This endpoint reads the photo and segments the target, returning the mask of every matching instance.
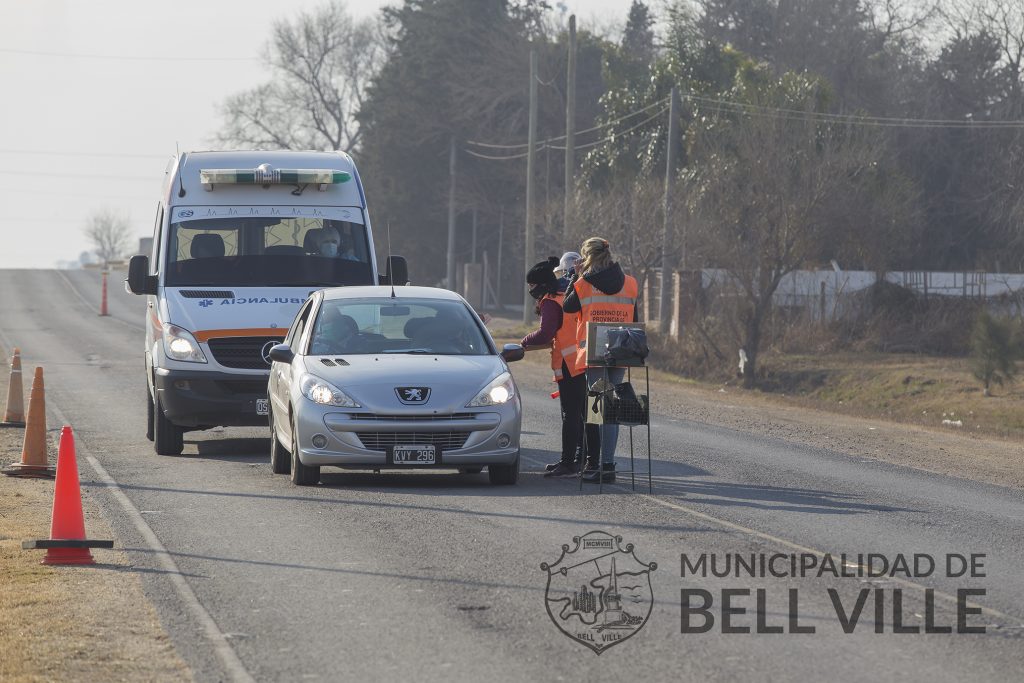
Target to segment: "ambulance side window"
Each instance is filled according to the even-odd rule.
[[[313,298],[307,300],[297,317],[287,335],[284,343],[288,344],[297,354],[298,352],[295,348],[295,344],[300,341],[311,311],[313,306]]]

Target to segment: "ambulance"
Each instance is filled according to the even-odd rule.
[[[159,455],[181,454],[184,432],[222,426],[267,426],[269,409],[267,393],[271,348],[283,340],[296,313],[312,293],[322,288],[353,285],[407,284],[406,260],[399,256],[388,256],[384,274],[379,274],[365,195],[354,161],[343,152],[257,151],[199,151],[176,154],[168,165],[154,224],[152,253],[131,258],[125,286],[129,292],[147,297],[145,347],[147,435]]]

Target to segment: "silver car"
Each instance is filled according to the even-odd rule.
[[[317,484],[321,466],[361,469],[455,468],[464,473],[479,473],[486,466],[491,484],[516,484],[519,471],[521,400],[507,363],[524,357],[519,345],[507,345],[499,352],[477,314],[456,293],[436,288],[375,286],[334,288],[315,292],[300,310],[283,343],[266,350],[272,362],[269,383],[272,470],[290,476],[295,485]]]

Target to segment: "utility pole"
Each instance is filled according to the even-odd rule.
[[[456,213],[455,209],[456,193],[456,145],[454,135],[450,143],[450,158],[449,162],[450,184],[448,215],[447,267],[447,289],[454,291],[456,286],[455,242],[456,232]]]
[[[678,123],[679,108],[678,89],[672,86],[669,113],[669,126],[664,198],[664,221],[659,312],[659,331],[665,333],[669,332],[671,313],[671,289],[673,260],[671,256],[673,235],[672,194],[675,177],[676,153],[679,138]]]
[[[475,205],[472,210],[472,227],[471,250],[471,263],[477,263],[477,208]]]
[[[568,236],[570,227],[571,209],[574,193],[574,146],[576,102],[576,17],[573,13],[569,18],[569,42],[567,84],[566,121],[565,179],[565,197],[563,221],[563,236]]]
[[[503,204],[499,208],[498,244],[497,251],[496,276],[496,305],[499,310],[502,309],[501,286],[503,277],[502,276],[503,237],[504,223]]]
[[[534,231],[533,218],[534,182],[534,170],[536,150],[537,120],[537,53],[535,48],[531,48],[530,55],[529,112],[527,168],[524,254],[524,283],[526,274],[534,263]],[[528,323],[532,320],[533,314],[532,297],[524,286],[523,295],[523,322]]]

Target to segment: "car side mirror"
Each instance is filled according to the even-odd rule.
[[[295,355],[288,344],[281,343],[272,347],[269,352],[269,356],[271,360],[287,364],[289,364],[294,360]]]
[[[505,344],[500,355],[507,362],[515,362],[523,359],[525,355],[525,350],[520,344]]]
[[[387,265],[385,274],[380,276],[380,284],[406,285],[409,281],[408,274],[408,266],[405,258],[401,256],[389,256],[387,259]]]
[[[138,295],[155,295],[157,292],[158,281],[157,277],[149,274],[149,258],[145,255],[136,255],[131,258],[129,262],[128,276],[125,280],[125,284],[126,290],[130,293]]]

